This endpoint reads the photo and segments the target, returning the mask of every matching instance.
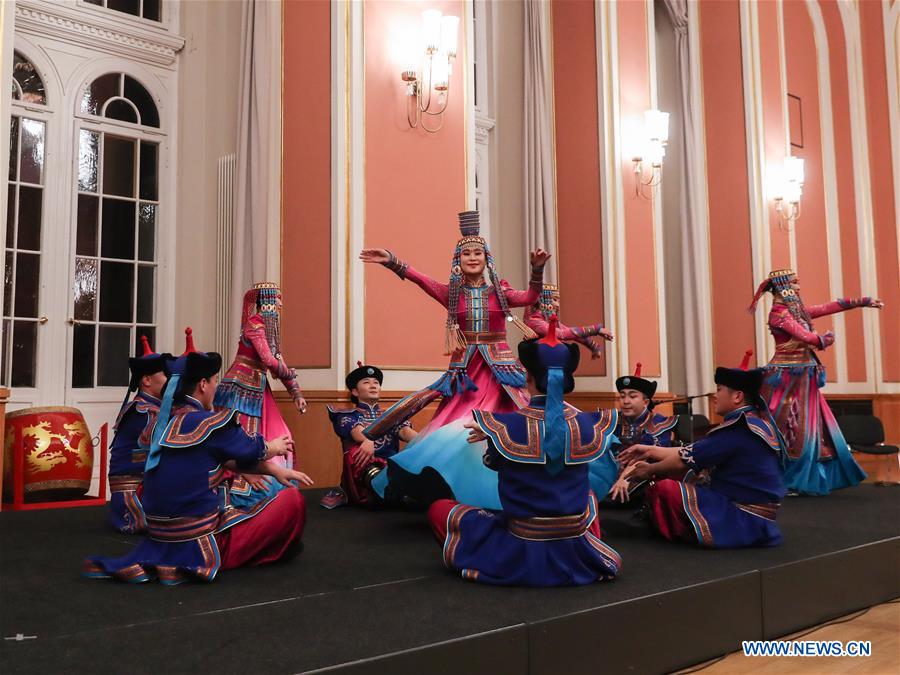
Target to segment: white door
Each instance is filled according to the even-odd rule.
[[[75,140],[69,257],[70,280],[66,321],[68,328],[65,400],[67,404],[81,409],[91,429],[97,431],[102,423],[114,419],[129,381],[128,358],[139,352],[142,334],[157,348],[157,320],[159,177],[162,136],[158,112],[149,93],[135,78],[120,71],[99,76],[84,88],[72,136]]]
[[[54,218],[53,195],[59,184],[59,175],[49,168],[59,154],[59,132],[56,115],[60,102],[48,96],[43,80],[30,60],[17,51],[14,56],[8,173],[8,194],[5,235],[5,271],[2,319],[2,361],[0,365],[0,383],[12,389],[9,409],[61,403],[64,396],[63,384],[44,355],[63,343],[65,336],[64,321],[52,321],[54,300],[66,291],[54,277],[53,241],[58,239],[65,224]]]

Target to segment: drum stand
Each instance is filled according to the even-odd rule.
[[[26,503],[24,497],[24,480],[25,454],[21,428],[16,426],[13,451],[13,501],[4,503],[5,506],[13,511],[21,511],[105,505],[106,501],[108,480],[107,476],[108,438],[108,423],[103,423],[99,434],[100,458],[99,493],[97,497],[86,497],[69,500]]]

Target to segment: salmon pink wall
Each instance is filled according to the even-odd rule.
[[[900,169],[892,166],[892,158],[888,147],[891,138],[885,58],[882,2],[862,2],[857,5],[860,10],[869,150],[878,292],[887,305],[880,316],[882,360],[882,378],[888,382],[900,382],[900,269],[898,253],[897,222],[893,190],[893,171]]]
[[[620,114],[625,152],[621,160],[620,169],[626,178],[623,182],[625,194],[624,206],[628,339],[628,354],[632,362],[642,362],[644,376],[657,377],[661,375],[660,326],[659,319],[660,310],[657,293],[652,202],[634,194],[632,176],[632,154],[628,146],[633,140],[632,132],[642,121],[644,111],[650,108],[650,74],[647,29],[647,5],[643,2],[618,2],[617,8]]]
[[[737,365],[746,350],[755,344],[754,320],[762,320],[759,315],[751,319],[745,310],[756,286],[752,271],[746,141],[742,76],[740,11],[738,3],[703,0],[699,3],[702,79],[707,158],[708,200],[714,362],[719,365]]]
[[[451,94],[442,129],[436,135],[407,126],[405,89],[400,79],[401,65],[395,47],[406,30],[419,27],[424,3],[370,0],[364,4],[365,80],[365,247],[389,248],[418,269],[446,283],[454,247],[459,235],[456,212],[466,210],[465,63],[464,19],[460,21],[459,56],[451,77]],[[446,311],[410,282],[403,282],[382,266],[365,266],[365,355],[349,355],[389,368],[446,368],[447,358],[442,355]],[[427,3],[427,7],[464,18],[464,3],[460,0]]]
[[[795,227],[797,246],[797,273],[801,284],[804,301],[809,305],[825,302],[830,299],[829,273],[821,129],[816,46],[813,26],[805,2],[786,2],[784,6],[785,33],[791,37],[786,42],[788,92],[801,98],[804,148],[792,148],[793,154],[804,159],[805,180],[802,197],[802,215]],[[829,382],[836,380],[835,350],[829,349],[819,354],[826,367]],[[832,317],[821,317],[814,322],[816,331],[822,333],[833,329]]]
[[[767,167],[782,167],[786,152],[788,131],[784,113],[785,92],[783,91],[781,41],[778,24],[779,7],[777,2],[762,2],[757,4],[758,15],[762,105],[764,132],[764,156]],[[773,201],[767,198],[768,208],[771,257],[771,269],[791,268],[789,233],[778,225],[778,220]]]
[[[292,365],[307,368],[328,368],[331,364],[331,51],[330,5],[327,0],[288,1],[283,4],[283,32],[291,38],[283,41],[282,246],[281,280],[284,306],[282,333],[283,348]]]
[[[581,325],[598,322],[606,324],[603,281],[603,242],[601,238],[601,213],[596,42],[593,0],[579,0],[570,2],[554,2],[552,8],[556,159],[557,249],[559,278],[562,295],[561,317],[568,325]],[[582,375],[606,375],[608,351],[607,358],[582,362],[578,372]]]
[[[843,284],[839,291],[841,296],[857,297],[861,295],[857,214],[853,165],[853,154],[849,103],[850,99],[846,47],[846,42],[839,8],[833,0],[820,1],[828,41],[835,163]],[[847,360],[847,378],[849,382],[866,382],[866,347],[863,326],[863,313],[858,311],[844,313],[844,333],[840,338],[846,344]]]

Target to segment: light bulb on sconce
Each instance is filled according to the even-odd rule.
[[[635,187],[635,194],[652,200],[654,189],[662,182],[662,165],[668,138],[669,113],[653,109],[645,111],[641,143],[643,149],[639,154],[632,157]],[[649,164],[649,175],[645,177],[645,164]]]
[[[433,9],[422,11],[421,38],[421,46],[402,61],[401,80],[406,84],[407,108],[407,120],[411,128],[422,127],[426,132],[435,133],[442,128],[444,120],[443,116],[449,102],[450,84],[450,76],[452,72],[452,63],[457,54],[459,17],[442,15],[440,11]],[[425,123],[425,115],[440,118],[440,124],[434,128],[429,128]],[[432,108],[432,97],[437,100]],[[414,117],[411,109],[415,105]]]
[[[800,203],[804,181],[804,164],[802,158],[790,156],[785,158],[783,168],[776,169],[774,185],[775,194],[774,199],[779,228],[791,230],[801,215]]]

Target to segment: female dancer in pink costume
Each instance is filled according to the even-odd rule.
[[[426,504],[440,498],[454,498],[462,502],[486,508],[500,509],[496,473],[485,468],[482,462],[484,447],[467,443],[467,431],[464,426],[474,409],[502,412],[514,411],[528,403],[524,371],[510,350],[506,340],[506,321],[515,322],[530,339],[536,335],[510,313],[510,307],[523,307],[536,303],[540,295],[544,265],[551,255],[540,248],[531,254],[532,271],[528,291],[516,290],[500,279],[487,243],[479,234],[478,212],[460,213],[460,228],[463,235],[455,249],[449,283],[441,283],[419,272],[383,249],[364,249],[359,256],[363,262],[384,264],[401,278],[412,281],[448,310],[445,352],[452,356],[448,370],[431,386],[408,396],[390,408],[364,432],[367,437],[374,438],[412,416],[438,397],[442,400],[433,419],[405,449],[388,460],[388,467],[372,480],[372,487],[379,494],[410,496]],[[490,285],[483,278],[486,269],[490,278]]]
[[[547,335],[550,317],[554,315],[560,316],[560,293],[558,285],[544,282],[540,298],[538,302],[526,308],[523,322],[540,337]],[[576,342],[586,347],[591,353],[591,359],[601,358],[603,345],[591,336],[599,336],[608,341],[613,341],[614,335],[600,324],[593,324],[585,326],[571,327],[559,322],[556,336],[558,340]]]
[[[823,495],[833,490],[858,484],[866,477],[854,459],[821,390],[825,383],[825,370],[815,353],[832,345],[835,338],[831,330],[821,335],[813,330],[812,319],[859,307],[883,308],[883,301],[866,297],[855,299],[842,298],[830,303],[806,307],[800,297],[797,275],[791,269],[773,271],[758,288],[749,310],[754,312],[761,296],[768,290],[775,298],[767,321],[776,345],[774,356],[764,368],[766,376],[761,392],[786,442],[785,485],[790,492]]]
[[[281,291],[274,282],[262,282],[255,285],[244,294],[241,323],[241,335],[236,356],[216,389],[215,406],[237,409],[239,422],[249,435],[260,433],[266,440],[292,435],[278,408],[267,379],[267,370],[281,381],[291,396],[295,407],[301,414],[305,413],[307,405],[302,395],[295,371],[287,366],[281,353],[280,340],[280,311],[282,307]],[[244,500],[253,503],[280,490],[282,486],[276,481],[250,474],[235,477],[230,494],[233,502]],[[273,460],[285,465],[293,464],[280,457]]]

